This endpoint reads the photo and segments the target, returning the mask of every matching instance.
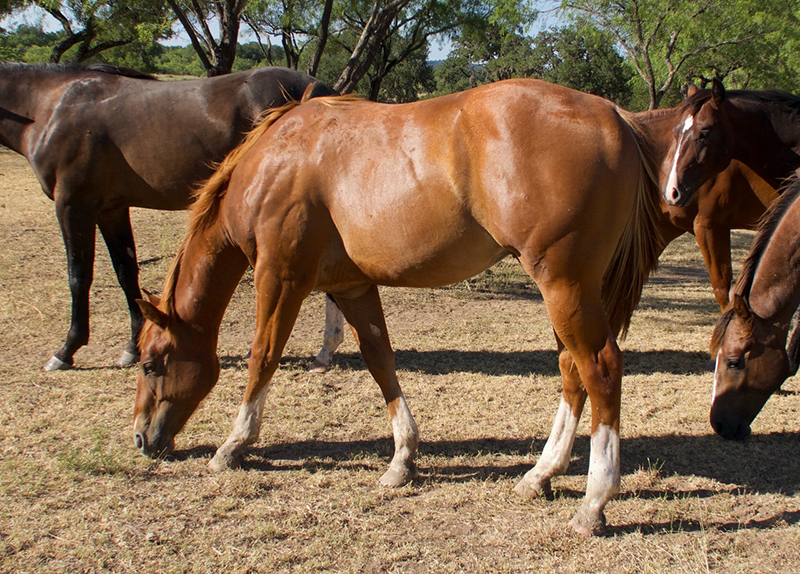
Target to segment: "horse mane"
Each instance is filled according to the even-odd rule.
[[[51,63],[31,64],[4,61],[0,63],[0,73],[4,72],[24,70],[37,71],[44,71],[60,73],[71,73],[88,71],[139,79],[159,81],[154,75],[138,71],[130,68],[104,63],[94,63],[87,65],[77,63],[55,64]]]
[[[750,251],[745,259],[733,290],[734,293],[748,300],[759,264],[778,226],[794,203],[800,196],[800,179],[794,177],[786,186],[777,200],[773,202],[759,221],[757,233]],[[734,308],[729,308],[721,315],[716,324],[713,331],[709,349],[712,356],[716,355],[720,347],[726,331],[734,316]],[[795,352],[798,352],[800,341],[795,344]]]
[[[765,108],[765,113],[774,112],[791,115],[800,113],[800,97],[785,91],[777,90],[725,90],[725,98],[739,102]],[[710,89],[703,89],[688,97],[679,104],[678,109],[681,114],[696,114],[703,105],[711,99],[712,93]]]
[[[659,256],[665,247],[656,225],[660,215],[656,154],[648,142],[646,128],[629,112],[617,107],[617,112],[629,128],[636,142],[641,167],[638,188],[634,208],[603,279],[602,292],[603,304],[613,332],[622,339],[626,336],[633,313],[639,302],[644,285],[652,272],[657,268]]]

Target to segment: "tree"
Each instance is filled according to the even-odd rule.
[[[91,59],[101,53],[116,47],[139,43],[152,43],[157,38],[169,34],[169,20],[165,15],[162,3],[156,0],[122,0],[118,1],[104,0],[26,0],[6,3],[6,12],[35,7],[51,15],[60,25],[62,29],[59,39],[52,48],[49,60],[54,63],[62,61],[68,54],[71,61],[83,61]]]
[[[248,0],[166,0],[186,33],[208,76],[215,76],[230,73],[233,68],[242,16]],[[218,27],[218,37],[212,32],[211,25],[216,20]]]
[[[713,62],[735,61],[734,69],[749,65],[759,65],[752,61],[753,47],[757,45],[767,46],[771,37],[779,28],[778,22],[788,17],[796,28],[796,18],[785,3],[768,0],[563,0],[562,6],[568,13],[589,19],[598,27],[613,35],[647,87],[649,109],[658,107],[667,93],[674,88],[676,80],[687,79],[691,67],[705,59],[705,66],[717,67]],[[724,73],[733,72],[731,65],[725,65]],[[721,66],[717,73],[724,72]]]
[[[533,75],[548,81],[600,96],[614,101],[623,106],[627,106],[632,96],[630,81],[635,73],[616,49],[613,37],[589,23],[585,25],[575,24],[541,32],[533,39],[532,60]]]

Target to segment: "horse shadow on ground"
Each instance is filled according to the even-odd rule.
[[[793,433],[772,433],[753,436],[742,442],[725,441],[715,435],[693,436],[668,435],[624,438],[621,445],[621,471],[624,477],[638,472],[655,473],[656,477],[695,476],[716,480],[722,484],[720,488],[643,489],[637,488],[622,492],[617,498],[678,500],[710,498],[722,494],[772,493],[792,497],[800,492],[800,464],[792,464],[790,456],[800,447],[800,435]],[[462,441],[422,441],[419,448],[420,463],[418,483],[454,483],[495,481],[502,478],[520,478],[532,467],[545,440],[479,438]],[[376,456],[388,463],[394,449],[391,437],[373,440],[337,441],[308,440],[252,448],[247,452],[243,468],[265,472],[300,470],[311,473],[347,469],[362,469],[376,472],[376,481],[382,469],[376,469]],[[712,523],[678,519],[660,523],[631,523],[608,528],[608,535],[636,532],[655,534],[676,531],[698,531],[712,527],[722,531],[735,531],[742,528],[767,529],[779,523],[800,524],[800,510],[779,512],[770,517],[751,520],[744,524],[737,521]],[[568,475],[584,477],[588,473],[590,438],[582,435],[576,439]],[[174,459],[211,458],[215,449],[208,446],[200,446],[189,450],[176,452]],[[556,477],[553,497],[581,499],[585,492],[559,487]],[[526,457],[525,463],[504,464],[490,460],[502,456]],[[457,461],[453,465],[441,460],[449,458]],[[431,464],[429,456],[438,459]]]
[[[421,351],[410,349],[395,351],[397,370],[433,375],[442,375],[452,373],[470,373],[497,376],[509,375],[516,376],[559,376],[557,352],[553,350],[541,350],[506,352],[496,351],[473,351],[451,350]],[[624,351],[624,375],[667,373],[679,375],[708,373],[711,364],[707,353],[675,350],[658,350],[654,351]],[[337,353],[333,360],[333,368],[356,371],[367,370],[359,353]],[[219,358],[222,369],[245,369],[248,362],[241,356],[224,355]],[[281,359],[281,367],[293,369],[306,369],[311,363],[311,358],[286,356]]]

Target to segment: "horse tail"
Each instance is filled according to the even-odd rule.
[[[658,230],[657,224],[661,216],[659,201],[659,194],[656,164],[653,151],[648,144],[644,129],[629,112],[618,108],[618,113],[629,127],[636,142],[640,164],[638,187],[633,210],[603,279],[602,292],[603,304],[613,332],[622,338],[626,336],[634,310],[639,302],[644,285],[652,272],[657,268],[658,258],[666,246]]]
[[[241,143],[235,148],[217,165],[214,173],[194,194],[194,202],[189,226],[190,234],[198,230],[204,229],[213,224],[218,218],[220,205],[227,191],[228,184],[234,169],[265,132],[284,115],[308,100],[316,94],[315,90],[316,82],[307,86],[303,95],[299,101],[288,98],[288,94],[284,91],[287,101],[283,105],[265,110],[255,122],[252,130],[248,132]]]

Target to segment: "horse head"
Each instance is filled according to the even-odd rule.
[[[666,185],[662,193],[667,204],[673,206],[684,206],[691,200],[697,188],[724,170],[733,158],[726,121],[726,109],[730,104],[726,97],[724,88],[720,80],[714,80],[711,90],[696,91],[690,89],[689,95],[682,105],[683,112],[673,134],[674,138],[672,160]]]
[[[219,364],[214,347],[208,349],[208,338],[194,328],[182,321],[173,313],[162,311],[157,298],[147,294],[149,300],[136,300],[147,320],[140,339],[141,357],[134,411],[134,444],[145,456],[156,457],[171,452],[174,447],[174,437],[181,429],[204,397],[211,391],[219,376]]]
[[[770,396],[796,368],[796,359],[790,361],[786,348],[787,329],[758,317],[743,296],[735,293],[732,307],[721,316],[715,327],[711,346],[712,354],[716,354],[716,362],[710,414],[710,422],[715,431],[724,438],[740,440],[750,435],[750,425]]]

